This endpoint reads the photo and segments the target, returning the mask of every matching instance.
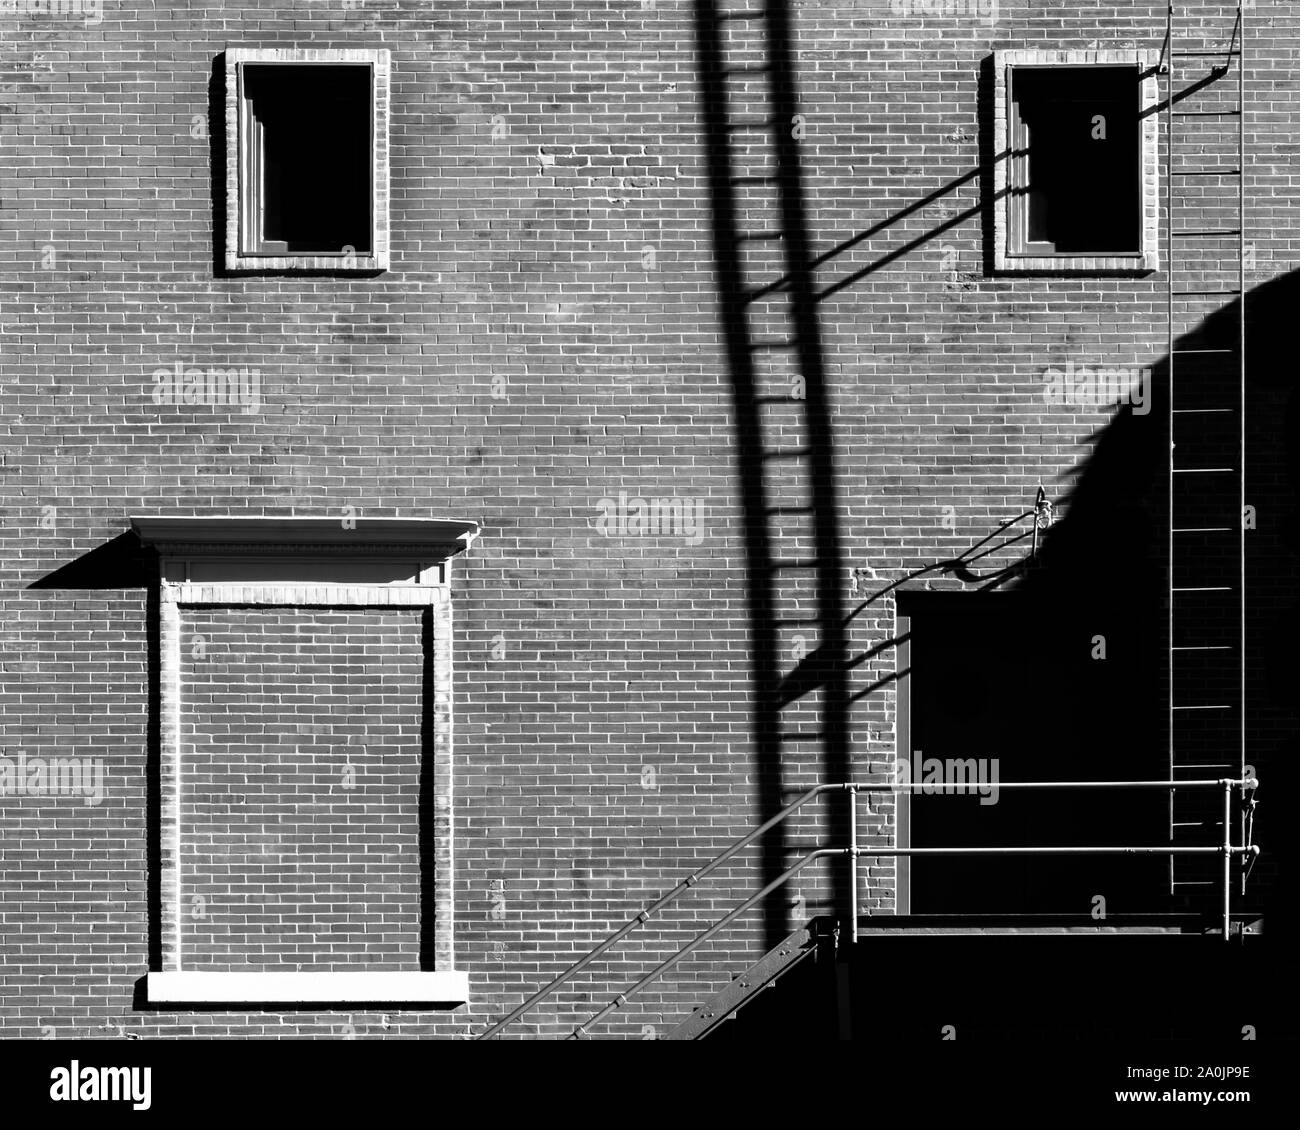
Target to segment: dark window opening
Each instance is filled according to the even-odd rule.
[[[1011,168],[1010,249],[1013,255],[1125,255],[1141,253],[1141,215],[1140,72],[1134,67],[1085,66],[1045,68],[1014,68],[1011,73],[1010,108]]]
[[[266,255],[367,253],[372,252],[373,124],[371,69],[365,65],[245,65],[242,78],[245,160],[241,175],[247,238],[245,253]]]

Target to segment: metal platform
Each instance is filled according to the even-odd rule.
[[[1095,920],[1087,915],[1036,915],[1030,914],[964,915],[867,915],[858,918],[858,939],[901,936],[974,935],[1044,936],[1049,935],[1103,935],[1134,936],[1151,935],[1222,936],[1222,922],[1217,916],[1208,921],[1204,915],[1182,914],[1110,915],[1105,920]],[[1233,915],[1231,935],[1252,936],[1262,934],[1263,919],[1253,915]]]

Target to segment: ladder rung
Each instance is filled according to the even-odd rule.
[[[1232,586],[1208,586],[1196,587],[1176,586],[1171,591],[1176,592],[1209,592],[1232,591]]]
[[[774,506],[766,509],[765,513],[772,515],[800,515],[815,513],[815,508],[811,506]],[[814,621],[794,621],[797,622],[816,622]]]
[[[796,458],[804,457],[811,454],[811,448],[797,448],[770,452],[761,455],[763,459],[773,459]]]
[[[1175,705],[1171,706],[1171,710],[1231,710],[1235,708],[1231,705],[1217,704],[1207,704],[1203,705]]]
[[[784,238],[784,232],[778,231],[763,231],[737,236],[737,242],[753,242],[774,240]]]
[[[1171,648],[1172,651],[1217,651],[1234,650],[1230,645],[1178,645]]]
[[[1194,354],[1198,355],[1211,354],[1232,354],[1237,351],[1229,348],[1211,348],[1209,349],[1176,349],[1172,351],[1175,355],[1183,355]]]
[[[1221,50],[1219,51],[1175,51],[1171,52],[1172,56],[1176,58],[1180,57],[1185,58],[1214,57],[1218,58],[1227,57],[1239,57],[1242,53],[1238,50]]]
[[[761,19],[765,14],[762,10],[745,10],[740,11],[727,13],[719,13],[718,17],[718,21],[745,20]]]
[[[1182,169],[1175,169],[1170,171],[1172,176],[1238,176],[1242,174],[1240,168],[1224,167],[1220,168]]]
[[[810,569],[817,568],[819,563],[816,559],[806,560],[774,561],[769,564],[768,568],[772,571],[779,571],[789,569]]]
[[[1198,409],[1171,409],[1175,414],[1201,414],[1224,413],[1232,413],[1238,411],[1234,408],[1202,408]]]
[[[1231,116],[1240,116],[1241,110],[1224,110],[1222,111],[1174,111],[1172,116],[1179,117],[1208,117]]]
[[[766,73],[771,69],[771,65],[767,63],[760,64],[743,65],[727,68],[723,68],[721,73],[725,75],[756,74]]]
[[[1175,230],[1172,234],[1175,236],[1220,236],[1237,235],[1241,234],[1239,229],[1186,229],[1182,230]]]
[[[1208,880],[1200,881],[1190,881],[1186,880],[1180,881],[1176,881],[1171,882],[1171,886],[1178,887],[1208,887],[1217,885],[1212,881]]]
[[[1231,473],[1235,471],[1235,468],[1212,468],[1171,468],[1171,473],[1177,474],[1192,473]]]
[[[1233,532],[1233,527],[1203,527],[1199,528],[1175,528],[1170,531],[1175,534],[1184,533],[1226,532]]]
[[[1172,292],[1173,296],[1178,297],[1205,296],[1227,296],[1240,295],[1241,291],[1236,289],[1229,290],[1199,290],[1177,291]]]

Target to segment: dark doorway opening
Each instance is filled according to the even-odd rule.
[[[914,781],[974,778],[978,788],[956,793],[918,793],[901,802],[900,839],[913,847],[1158,845],[1169,842],[1167,790],[1010,790],[1000,787],[1010,781],[1154,780],[1168,776],[1159,724],[1160,687],[1146,668],[1143,619],[1122,606],[1045,601],[1029,593],[901,593],[898,606],[899,635],[904,638],[900,686],[899,758],[908,757]],[[916,914],[1147,914],[1167,909],[1168,860],[1166,856],[915,857],[900,867],[900,911]]]

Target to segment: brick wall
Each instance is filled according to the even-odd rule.
[[[423,657],[419,612],[195,608],[183,621],[182,716],[185,785],[180,843],[184,968],[219,970],[271,968],[314,970],[361,966],[378,970],[419,967],[421,897],[419,823]]]
[[[188,4],[105,1],[98,20],[0,13],[0,583],[5,757],[77,756],[104,765],[104,799],[9,795],[0,825],[1,1022],[9,1035],[463,1035],[479,1029],[756,821],[770,805],[774,767],[754,765],[745,549],[728,368],[719,337],[691,7],[685,0],[478,0]],[[132,989],[148,967],[149,602],[94,563],[76,582],[51,576],[122,534],[132,513],[334,515],[351,506],[366,515],[476,518],[485,534],[455,567],[457,959],[471,977],[472,1002],[454,1013],[138,1011]],[[993,278],[984,273],[981,66],[995,47],[1159,47],[1164,4],[1008,0],[976,18],[869,0],[794,0],[804,173],[834,427],[847,607],[909,571],[956,553],[1027,507],[1039,482],[1059,498],[1080,478],[1110,413],[1044,404],[1043,372],[1054,365],[1150,365],[1164,352],[1164,278]],[[220,269],[221,51],[234,46],[388,47],[392,54],[392,269],[378,277],[230,276]],[[1295,53],[1300,19],[1287,3],[1254,4],[1253,285],[1286,273],[1294,260]],[[541,1014],[531,1030],[557,1034],[683,938],[754,885],[760,864],[745,857]],[[882,597],[850,622],[853,771],[863,777],[894,759],[893,601]],[[754,915],[610,1029],[634,1036],[661,1031],[763,949],[764,923]],[[177,364],[259,369],[262,401],[256,408],[155,404],[152,371]],[[701,536],[605,536],[596,520],[617,496],[703,500]],[[292,678],[352,673],[325,649],[339,625],[312,618]],[[787,744],[778,782],[787,795],[819,780],[817,742]],[[407,696],[408,644],[384,638],[383,686]],[[255,647],[230,677],[247,679],[275,657],[235,619],[211,624]],[[830,909],[816,878],[789,892],[790,918]],[[384,792],[385,830],[398,845],[411,800]],[[863,906],[891,908],[890,867],[873,868]],[[193,724],[197,740],[254,718],[228,712]],[[826,826],[813,818],[791,830],[789,849],[813,845]],[[790,713],[791,730],[807,732],[817,721],[814,697]],[[1264,417],[1281,418],[1287,389],[1261,389]],[[1114,546],[1087,559],[1099,576],[1128,557]],[[298,739],[303,750],[354,733],[346,726]],[[265,691],[241,710],[291,708]],[[1222,6],[1196,5],[1214,29],[1226,26]],[[348,646],[380,638],[347,621]],[[881,830],[892,812],[882,803],[863,818]],[[1285,708],[1269,706],[1279,734],[1293,723]],[[369,721],[372,685],[353,693]],[[285,772],[300,760],[279,744]]]

